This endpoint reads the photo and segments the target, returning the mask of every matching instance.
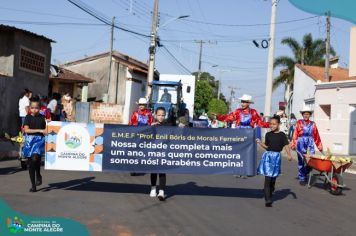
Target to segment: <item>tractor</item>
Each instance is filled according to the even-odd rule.
[[[166,120],[175,126],[177,123],[178,117],[185,115],[186,109],[185,104],[182,99],[182,83],[173,81],[152,81],[152,87],[151,94],[149,102],[149,107],[154,114],[156,109],[160,107],[164,107],[166,111]]]

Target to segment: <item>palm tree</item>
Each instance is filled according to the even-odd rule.
[[[314,40],[311,33],[304,35],[301,45],[297,40],[293,38],[289,37],[282,39],[281,43],[290,47],[293,53],[293,57],[285,56],[280,56],[274,59],[274,67],[283,66],[281,67],[285,68],[280,71],[280,75],[275,78],[273,82],[273,90],[282,85],[286,86],[285,87],[285,101],[289,102],[291,94],[293,90],[294,70],[295,64],[301,64],[317,66],[324,66],[325,62],[326,47],[325,43],[323,39],[318,39]],[[330,50],[330,54],[334,56],[336,54],[333,48],[331,46]]]

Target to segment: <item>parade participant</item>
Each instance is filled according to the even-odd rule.
[[[304,160],[304,156],[309,150],[310,154],[315,154],[315,150],[314,143],[320,152],[322,152],[323,148],[322,144],[317,127],[315,123],[309,119],[313,111],[308,107],[304,106],[302,110],[300,111],[303,117],[303,119],[297,121],[293,136],[291,143],[291,148],[297,150],[298,158],[298,178],[301,185],[306,185],[307,176],[309,173],[309,168],[305,165]]]
[[[284,113],[283,112],[280,116],[280,131],[284,132],[287,136],[288,132],[288,119],[286,114]]]
[[[135,111],[133,113],[129,122],[129,125],[134,126],[149,126],[151,125],[153,121],[153,117],[149,109],[147,109],[147,99],[145,98],[140,98],[138,102],[137,101],[138,107],[139,108]],[[135,176],[140,175],[139,173],[131,172],[130,174],[131,176]]]
[[[72,112],[73,114],[73,100],[69,93],[65,93],[62,97],[61,99],[61,103],[63,107],[63,111],[62,112],[63,116],[66,121],[73,121],[74,119]]]
[[[59,109],[59,105],[58,103],[59,97],[58,99],[58,94],[54,93],[52,96],[52,98],[47,105],[47,107],[50,111],[51,115],[51,120],[54,121],[59,121],[58,117],[56,115]]]
[[[42,177],[40,173],[41,157],[44,153],[45,141],[46,128],[46,124],[45,117],[40,114],[40,103],[38,99],[31,99],[30,105],[31,115],[27,115],[24,122],[25,142],[23,148],[23,156],[28,158],[29,168],[29,174],[32,186],[29,192],[36,192],[36,186],[42,185]]]
[[[19,115],[21,122],[21,126],[23,126],[25,118],[29,111],[30,100],[31,93],[28,89],[24,89],[19,100],[18,106],[19,110]]]
[[[289,122],[289,126],[288,137],[290,141],[292,139],[295,128],[297,121],[296,117],[295,116],[293,112],[291,115],[291,117]]]
[[[217,115],[217,120],[226,122],[235,123],[237,129],[238,128],[254,128],[257,126],[264,128],[268,128],[269,127],[269,123],[267,122],[263,122],[257,111],[254,109],[250,108],[250,104],[253,104],[252,97],[252,96],[244,94],[240,99],[239,97],[239,99],[241,103],[241,108],[236,109],[235,111],[227,115]]]
[[[149,109],[147,109],[147,99],[145,98],[140,98],[137,104],[138,104],[138,109],[135,111],[133,113],[130,120],[129,125],[134,126],[150,126],[153,121],[153,118],[151,113]]]
[[[150,178],[151,182],[151,186],[150,197],[156,197],[156,195],[160,201],[165,201],[165,195],[164,193],[166,185],[166,174],[164,173],[158,173],[160,174],[155,173],[151,173]],[[167,126],[171,125],[165,120],[166,112],[165,108],[163,107],[158,107],[155,112],[156,120],[152,125],[157,126]],[[157,193],[156,184],[157,180],[157,174],[159,177],[159,189],[158,196]]]
[[[281,151],[285,148],[288,156],[288,160],[291,162],[292,158],[288,141],[285,133],[279,130],[280,126],[280,120],[279,116],[273,116],[270,122],[271,131],[266,134],[264,143],[259,139],[256,140],[259,145],[266,150],[263,154],[257,170],[257,173],[265,176],[264,186],[265,204],[266,207],[272,207],[272,193],[274,192],[276,179],[281,172]]]
[[[50,122],[52,118],[50,111],[46,106],[42,105],[41,105],[39,113],[45,117],[46,122]],[[32,113],[31,109],[30,111],[29,109],[28,115],[31,115]]]

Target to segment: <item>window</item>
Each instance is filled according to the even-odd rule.
[[[321,110],[323,111],[322,118],[325,119],[329,119],[330,121],[331,117],[331,105],[320,105]]]
[[[26,71],[33,72],[37,74],[41,74],[41,75],[45,73],[45,65],[46,57],[42,54],[26,48],[22,47],[20,49],[20,68]]]
[[[190,93],[191,91],[191,86],[188,86],[187,89],[187,93]]]

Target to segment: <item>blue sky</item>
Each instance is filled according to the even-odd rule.
[[[252,43],[253,38],[259,41],[269,38],[269,25],[259,26],[226,26],[231,25],[262,24],[270,22],[271,1],[257,0],[160,0],[159,8],[161,25],[176,16],[189,15],[189,18],[173,21],[158,30],[162,42],[189,71],[196,71],[198,67],[198,61],[199,47],[195,40],[203,40],[209,42],[204,44],[202,69],[221,79],[223,93],[229,98],[229,86],[240,88],[236,92],[236,98],[247,92],[255,97],[255,107],[262,112],[264,105],[265,82],[267,71],[267,56],[268,50],[257,48]],[[52,63],[62,63],[103,52],[109,50],[110,27],[101,25],[39,25],[35,23],[29,24],[25,22],[66,22],[100,24],[100,22],[65,0],[3,0],[0,9],[0,24],[12,25],[44,35],[56,41],[52,46]],[[117,25],[145,34],[149,35],[150,31],[151,18],[150,14],[154,0],[88,0],[84,2],[109,18],[115,16]],[[282,55],[290,55],[289,49],[279,43],[283,37],[293,37],[300,40],[305,33],[312,33],[314,38],[324,38],[326,29],[325,24],[325,17],[317,17],[299,10],[293,6],[286,0],[280,0],[277,11],[277,22],[308,18],[308,19],[282,24],[277,24],[276,33],[276,47],[275,56]],[[143,61],[147,61],[149,40],[143,37],[136,36],[119,30],[115,30],[114,49]],[[340,57],[340,64],[343,68],[348,66],[349,46],[349,30],[352,24],[346,21],[332,18],[331,39],[333,46]],[[162,47],[157,51],[156,66],[160,73],[186,73]],[[278,101],[283,101],[283,88],[274,91],[273,102],[273,111],[277,108]],[[196,23],[201,22],[210,22],[218,25]],[[219,74],[218,70],[226,70]],[[274,73],[278,74],[279,70]]]

